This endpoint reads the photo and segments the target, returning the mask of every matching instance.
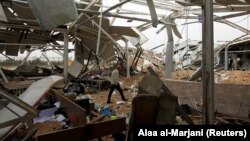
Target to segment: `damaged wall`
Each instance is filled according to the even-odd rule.
[[[215,107],[218,112],[233,114],[239,115],[244,117],[248,117],[249,112],[250,108],[250,89],[249,85],[224,84],[215,84],[214,88],[215,90]],[[175,95],[177,95],[181,104],[187,104],[193,105],[191,98],[193,97],[196,103],[201,105],[202,99],[202,83],[196,82],[175,81],[167,80],[165,83],[172,91]]]

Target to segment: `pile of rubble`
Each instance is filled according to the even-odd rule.
[[[250,83],[250,71],[222,71],[221,73],[221,77],[223,77],[223,80],[219,83],[230,84],[245,84],[249,85]]]

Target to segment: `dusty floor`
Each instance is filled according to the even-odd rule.
[[[135,87],[139,85],[138,84],[143,76],[143,74],[139,74],[141,75],[132,76],[129,78],[124,77],[126,76],[121,76],[121,82],[123,83],[124,91],[124,96],[128,99],[126,102],[122,103],[120,94],[119,93],[116,89],[115,91],[115,95],[114,93],[111,98],[112,103],[108,104],[107,103],[107,96],[108,98],[109,89],[105,90],[97,91],[94,93],[90,94],[94,102],[98,104],[103,107],[108,105],[109,106],[114,110],[115,110],[118,115],[128,115],[130,111],[131,107],[132,100],[134,95],[133,94],[132,87],[135,86]]]

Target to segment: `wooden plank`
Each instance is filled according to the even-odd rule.
[[[59,102],[60,100],[61,106],[65,110],[68,117],[71,118],[69,117],[73,116],[77,118],[75,122],[74,120],[74,126],[83,125],[87,123],[86,114],[86,110],[81,107],[64,96],[60,94],[53,89],[51,91],[57,98]]]
[[[118,133],[123,131],[126,130],[126,118],[121,118],[117,119],[93,124],[89,124],[84,126],[76,127],[69,129],[58,131],[42,135],[37,137],[37,140],[40,141],[47,141],[51,140],[69,141],[69,140],[76,141],[85,141],[98,138],[101,137],[115,133]]]

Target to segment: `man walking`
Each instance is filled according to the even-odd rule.
[[[111,74],[111,81],[110,79],[111,83],[111,89],[110,89],[107,101],[107,103],[111,103],[111,97],[114,90],[117,89],[120,94],[121,97],[123,101],[127,101],[127,100],[124,95],[123,92],[123,91],[120,86],[119,81],[119,71],[121,68],[119,64],[116,68],[116,69],[113,70]]]

